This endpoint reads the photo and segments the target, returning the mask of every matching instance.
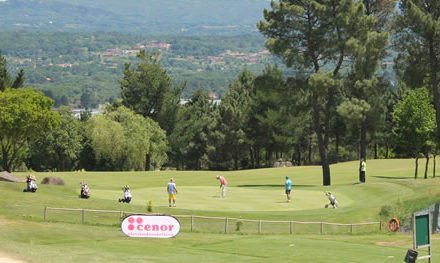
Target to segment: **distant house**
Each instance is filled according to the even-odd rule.
[[[150,49],[162,49],[169,50],[167,49],[171,48],[171,44],[165,42],[151,41],[145,45],[145,48]]]
[[[93,116],[97,115],[102,114],[102,109],[98,108],[99,109],[87,109],[73,108],[72,111],[75,117],[79,119],[81,117],[81,113],[88,111],[90,112],[92,116]]]
[[[219,97],[217,93],[213,92],[209,92],[208,94],[208,98],[212,100],[216,100],[220,98]]]
[[[70,68],[74,65],[70,63],[62,63],[60,64],[56,64],[56,66],[63,68]]]

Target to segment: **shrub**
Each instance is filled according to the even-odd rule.
[[[149,212],[153,212],[153,205],[151,200],[147,202],[147,211]]]

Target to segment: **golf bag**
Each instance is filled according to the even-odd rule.
[[[132,198],[132,194],[131,194],[129,186],[125,186],[122,188],[123,192],[123,198],[118,199],[119,202],[130,203]]]
[[[333,208],[337,208],[339,205],[338,201],[337,201],[335,196],[330,192],[326,192],[325,194],[329,200],[330,202],[330,203],[325,205],[325,208],[328,208],[329,205],[333,206]]]
[[[90,196],[90,191],[88,185],[86,184],[81,183],[81,189],[80,198],[88,199]]]
[[[33,178],[29,178],[29,176],[26,180],[26,185],[27,183],[26,189],[23,190],[23,192],[36,192],[36,191],[38,187],[35,180]]]

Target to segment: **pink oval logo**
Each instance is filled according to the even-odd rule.
[[[180,230],[180,225],[179,221],[175,218],[171,216],[149,215],[130,215],[123,220],[121,224],[121,229],[127,236],[134,237],[159,238],[168,238],[176,236]]]

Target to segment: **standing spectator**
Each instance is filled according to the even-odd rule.
[[[364,159],[362,157],[360,164],[360,168],[359,179],[360,183],[365,183],[366,167],[366,163]]]
[[[216,179],[220,181],[220,186],[221,190],[220,197],[223,198],[226,196],[226,190],[228,183],[228,182],[225,177],[217,175],[216,178]]]
[[[292,182],[290,178],[288,177],[290,176],[286,176],[285,187],[285,193],[287,197],[287,202],[291,202],[291,196]]]
[[[167,185],[168,198],[169,202],[169,207],[173,206],[174,208],[176,205],[176,196],[178,192],[176,186],[175,182],[173,178],[172,177]]]

